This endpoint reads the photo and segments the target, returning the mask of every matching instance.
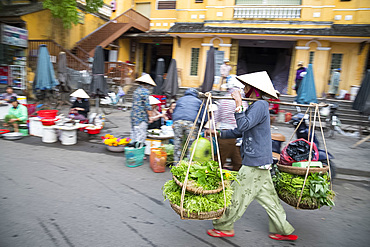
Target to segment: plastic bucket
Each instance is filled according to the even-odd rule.
[[[166,122],[166,126],[172,126],[173,124],[173,120],[167,120]]]
[[[359,86],[351,86],[350,93],[350,100],[354,101],[360,88]]]
[[[88,134],[99,134],[102,128],[91,128],[88,127],[84,129],[87,130]]]
[[[76,129],[66,130],[67,129],[62,129],[60,135],[60,140],[62,145],[73,145],[77,143],[77,133]]]
[[[50,126],[55,125],[55,121],[57,120],[53,119],[45,118],[46,119],[41,119],[41,123],[42,121],[43,126]]]
[[[43,136],[43,124],[41,123],[41,119],[37,117],[33,117],[29,118],[29,127],[30,135],[41,137]]]
[[[38,111],[37,112],[38,116],[42,118],[50,119],[54,119],[56,116],[58,112],[58,110],[40,110]]]
[[[53,143],[57,142],[57,134],[55,129],[54,128],[54,127],[49,126],[45,126],[44,125],[43,130],[42,142],[47,143]]]

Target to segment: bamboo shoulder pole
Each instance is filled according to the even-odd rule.
[[[306,104],[298,104],[294,103],[284,102],[275,101],[265,100],[266,101],[269,103],[275,104],[292,106],[303,107],[316,107],[317,104],[319,108],[320,107],[326,107],[329,105],[325,103],[318,103],[320,104],[314,103],[312,103],[308,105]],[[211,96],[213,100],[214,98],[215,100],[222,99],[228,99],[233,100],[233,98],[232,97],[216,96]],[[259,99],[246,98],[242,98],[243,101],[258,101]],[[204,98],[208,97],[204,95],[204,93],[199,93],[199,97]]]

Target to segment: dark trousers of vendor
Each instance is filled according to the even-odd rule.
[[[176,162],[180,161],[181,154],[183,150],[183,145],[186,141],[193,125],[193,121],[182,120],[178,120],[173,123],[174,135],[174,161]],[[196,138],[198,134],[199,127],[195,125],[195,130],[194,128],[193,133],[190,138],[187,151],[184,157],[186,157],[189,155],[189,151],[192,144]]]
[[[225,163],[227,158],[231,158],[231,166],[233,171],[237,171],[241,168],[242,162],[240,151],[240,147],[236,147],[236,139],[218,139],[219,145],[220,154],[221,162],[222,165],[225,169]]]

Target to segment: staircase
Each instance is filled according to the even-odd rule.
[[[132,9],[130,9],[119,16],[103,25],[76,43],[76,45],[71,51],[84,61],[86,61],[89,57],[93,57],[96,46],[101,46],[104,48],[117,39],[126,32],[135,29],[144,32],[149,30],[150,20],[146,17]]]
[[[318,98],[318,101],[321,102],[329,104],[336,104],[339,106],[337,111],[336,112],[336,113],[342,124],[356,126],[364,126],[369,125],[369,123],[368,116],[360,115],[358,111],[357,110],[353,110],[352,107],[353,101],[345,100],[332,99],[328,99]],[[294,99],[295,101],[295,96],[287,95],[283,95],[280,97],[280,101],[293,103]],[[297,111],[296,107],[292,106],[281,105],[279,110],[284,110],[290,112],[293,114]],[[303,108],[300,110],[304,111],[308,108]]]

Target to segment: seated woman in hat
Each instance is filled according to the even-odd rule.
[[[90,107],[88,98],[89,99],[90,98],[86,92],[82,89],[79,89],[70,95],[72,97],[76,97],[76,99],[71,107],[70,112],[70,117],[77,120],[81,120],[82,121],[87,119],[87,117]]]
[[[158,110],[158,104],[162,103],[159,100],[152,96],[149,96],[149,104],[151,105],[152,109],[150,112],[149,117],[149,122],[148,129],[160,129],[160,128],[162,124],[162,118],[165,118],[165,114],[160,113]]]
[[[28,115],[27,107],[21,104],[17,101],[17,97],[13,96],[8,101],[12,106],[9,110],[8,114],[5,117],[3,126],[7,127],[11,125],[14,127],[14,132],[19,132],[19,124],[25,124],[27,123]]]

